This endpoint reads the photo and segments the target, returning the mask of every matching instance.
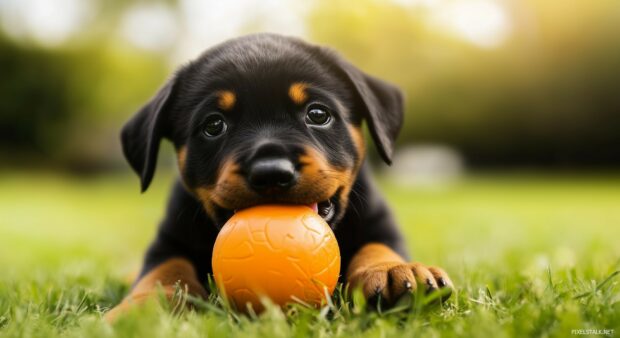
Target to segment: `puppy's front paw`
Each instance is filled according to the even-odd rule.
[[[373,301],[380,300],[388,305],[392,305],[405,294],[416,292],[419,288],[427,294],[440,289],[444,289],[445,295],[441,298],[444,300],[449,298],[453,289],[453,284],[446,272],[442,269],[437,267],[428,267],[420,263],[387,262],[368,267],[351,275],[349,279],[350,284],[355,287],[360,287],[366,299]]]

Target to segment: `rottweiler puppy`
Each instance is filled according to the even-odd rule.
[[[122,129],[121,138],[125,157],[140,177],[142,192],[147,189],[154,175],[161,139],[171,140],[176,150],[180,177],[172,189],[165,217],[161,223],[156,237],[147,252],[142,270],[131,292],[122,303],[109,313],[108,318],[112,318],[129,305],[137,303],[155,293],[160,285],[171,295],[177,281],[193,295],[206,297],[205,282],[211,271],[212,248],[219,230],[236,210],[259,204],[276,203],[316,205],[318,212],[333,229],[341,250],[342,281],[360,287],[366,297],[382,299],[388,306],[407,293],[423,287],[428,292],[441,288],[452,288],[452,281],[442,269],[409,262],[405,243],[384,200],[372,183],[365,159],[365,143],[361,128],[365,120],[377,150],[385,162],[391,163],[393,148],[403,120],[403,98],[398,88],[362,72],[330,49],[306,43],[299,39],[270,34],[258,34],[234,39],[209,49],[195,60],[180,68],[155,96],[130,119]]]

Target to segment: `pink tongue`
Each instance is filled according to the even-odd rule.
[[[316,213],[318,213],[318,203],[313,203],[307,206],[309,207]]]

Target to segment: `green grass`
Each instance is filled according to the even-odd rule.
[[[437,337],[570,336],[573,329],[614,329],[616,336],[620,331],[620,231],[620,179],[616,177],[491,176],[472,177],[446,187],[424,188],[404,187],[388,180],[381,181],[381,186],[394,209],[417,260],[446,267],[457,286],[457,292],[447,304],[419,307],[423,302],[419,296],[414,307],[390,312],[368,310],[360,299],[335,299],[333,304],[319,311],[296,306],[283,310],[271,308],[257,318],[242,316],[228,310],[217,297],[196,304],[201,310],[194,312],[171,313],[155,302],[128,315],[112,326],[100,320],[102,313],[121,299],[139,267],[142,255],[162,214],[170,179],[170,175],[159,175],[154,186],[144,195],[139,195],[137,178],[128,175],[81,179],[50,174],[3,172],[0,176],[0,335],[4,337],[289,337],[348,337],[433,336]]]

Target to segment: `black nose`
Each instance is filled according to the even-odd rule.
[[[278,189],[288,189],[294,185],[297,177],[294,164],[289,159],[283,158],[262,158],[254,161],[250,166],[247,176],[248,181],[251,186],[258,191],[262,191],[275,188]]]

